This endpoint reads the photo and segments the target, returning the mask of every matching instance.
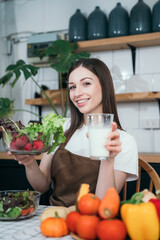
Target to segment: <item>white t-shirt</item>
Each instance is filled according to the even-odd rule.
[[[128,173],[127,180],[128,181],[136,180],[138,177],[138,154],[137,145],[135,139],[128,133],[124,131],[120,130],[118,130],[120,133],[120,140],[122,144],[122,151],[116,156],[115,160],[114,169],[122,171]],[[86,157],[89,157],[89,141],[86,135],[88,131],[88,127],[84,124],[81,128],[76,130],[65,147],[67,150],[75,154]],[[64,131],[69,128],[70,122],[70,120],[67,120],[64,124]]]

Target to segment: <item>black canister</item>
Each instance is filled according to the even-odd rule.
[[[88,23],[87,38],[90,40],[95,39],[99,39],[106,38],[107,36],[108,31],[107,27],[107,18],[106,14],[102,11],[101,11],[99,6],[96,6],[95,10],[89,15],[88,19]]]
[[[153,7],[152,12],[152,31],[155,32],[160,32],[160,0],[158,0],[158,3],[157,1]]]
[[[129,35],[129,19],[128,12],[122,6],[120,2],[118,2],[115,8],[111,11],[109,15],[108,28],[108,36],[111,37],[115,37]]]
[[[81,13],[80,9],[77,9],[75,13],[75,14],[72,15],[69,21],[69,40],[72,41],[76,42],[79,41],[83,41],[87,39],[87,20],[83,14]]]
[[[149,7],[146,3],[143,2],[143,0],[138,0],[138,3],[131,9],[130,18],[130,33],[131,35],[138,34],[148,33],[151,32],[152,20],[151,11]]]

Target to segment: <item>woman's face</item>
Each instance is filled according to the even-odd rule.
[[[69,77],[69,92],[70,98],[73,103],[78,109],[81,113],[85,114],[90,113],[102,113],[102,91],[101,86],[99,80],[97,76],[87,69],[81,66],[72,71]]]

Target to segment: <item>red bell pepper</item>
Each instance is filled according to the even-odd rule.
[[[156,192],[157,198],[155,199],[150,199],[149,201],[153,203],[156,209],[158,218],[159,220],[159,227],[160,225],[160,190],[157,190]],[[160,230],[159,232],[159,239],[160,237]]]
[[[156,198],[158,199],[150,199],[149,201],[153,203],[155,205],[157,212],[157,214],[160,222],[160,199]]]
[[[21,215],[21,216],[32,215],[32,214],[34,211],[35,210],[34,207],[28,207],[30,208],[24,209],[22,210]]]
[[[156,191],[156,194],[157,198],[148,200],[150,201],[155,205],[157,212],[158,217],[159,219],[159,223],[160,221],[160,189]]]

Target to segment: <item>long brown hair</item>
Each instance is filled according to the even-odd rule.
[[[119,129],[122,129],[119,119],[117,111],[117,108],[115,98],[115,94],[112,77],[108,68],[105,64],[105,63],[98,59],[94,58],[84,58],[86,59],[81,59],[75,62],[71,67],[68,73],[68,78],[72,71],[73,71],[80,66],[81,66],[87,69],[93,73],[97,76],[100,82],[102,90],[102,103],[103,113],[113,113],[114,115],[114,121],[116,122]],[[70,127],[65,134],[67,138],[72,136],[71,135],[75,132],[75,130],[79,128],[83,125],[84,121],[84,117],[82,113],[76,108],[69,96],[69,103],[71,115],[71,123]]]

